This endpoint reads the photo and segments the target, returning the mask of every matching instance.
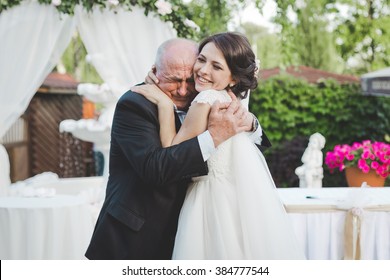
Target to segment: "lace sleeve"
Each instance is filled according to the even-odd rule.
[[[206,103],[210,104],[210,106],[216,101],[218,100],[220,102],[230,102],[231,100],[231,98],[225,90],[219,91],[211,89],[210,90],[206,90],[199,93],[192,102],[192,103],[196,102],[197,103]]]

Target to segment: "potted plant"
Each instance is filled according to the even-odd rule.
[[[386,178],[390,175],[390,144],[382,142],[372,142],[369,140],[365,140],[361,142],[356,142],[351,145],[346,144],[336,145],[333,150],[326,153],[325,162],[332,174],[336,168],[340,171],[346,170],[346,176],[348,185],[358,187],[365,181],[369,186],[383,186]]]

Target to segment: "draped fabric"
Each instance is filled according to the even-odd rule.
[[[27,108],[31,99],[46,77],[51,71],[56,64],[69,43],[72,35],[75,29],[74,20],[66,15],[60,15],[54,7],[50,5],[41,5],[34,1],[25,1],[24,3],[2,12],[0,15],[0,86],[0,139],[11,126]]]
[[[77,27],[91,59],[92,63],[101,77],[110,87],[117,98],[132,85],[143,81],[147,73],[153,64],[157,48],[163,41],[176,36],[174,29],[167,23],[163,23],[159,18],[151,13],[146,17],[141,8],[134,7],[133,11],[126,11],[118,7],[115,11],[107,9],[103,10],[95,9],[92,13],[88,13],[81,7],[76,8],[74,17],[59,13],[53,5],[42,5],[33,0],[26,0],[19,5],[2,12],[0,18],[0,140],[13,123],[24,113],[37,90],[57,63],[70,41]],[[0,168],[5,169],[9,165],[8,158],[4,153],[0,158]],[[9,182],[9,178],[2,172],[0,176],[0,182]]]
[[[54,7],[47,5],[40,5],[34,1],[26,1],[21,5],[17,6],[1,13],[0,18],[0,119],[0,140],[14,122],[24,113],[36,91],[53,68],[69,43],[75,27],[74,20],[65,15],[60,16]],[[0,144],[0,193],[5,194],[1,190],[10,184],[9,159],[4,147]]]
[[[136,7],[130,12],[118,7],[115,11],[108,9],[100,10],[99,8],[95,8],[92,13],[88,13],[81,7],[77,7],[75,14],[78,31],[87,50],[89,58],[104,82],[108,84],[116,97],[120,96],[134,84],[144,81],[146,75],[153,64],[158,46],[165,40],[176,37],[174,30],[168,23],[163,23],[155,14],[151,13],[147,16],[144,15],[143,9]]]
[[[10,180],[10,169],[9,158],[6,150],[3,145],[0,144],[0,197],[5,195],[7,194],[6,187],[11,183]]]

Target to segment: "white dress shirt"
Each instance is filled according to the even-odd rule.
[[[207,160],[216,149],[212,138],[208,130],[206,130],[201,134],[197,136],[201,151],[204,161],[208,161]],[[262,129],[260,124],[258,120],[255,120],[258,122],[258,126],[256,130],[253,132],[248,132],[250,139],[256,144],[260,145],[261,143]],[[175,109],[181,122],[183,123],[185,117],[187,113],[187,112]]]

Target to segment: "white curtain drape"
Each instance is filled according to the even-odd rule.
[[[0,135],[1,139],[7,131],[26,109],[30,101],[37,90],[57,62],[70,41],[73,32],[75,28],[74,19],[64,15],[60,16],[56,9],[52,6],[48,5],[41,5],[34,1],[25,1],[25,2],[0,14]],[[9,159],[4,147],[0,144],[0,190],[10,183],[9,176]]]
[[[10,180],[10,166],[8,154],[6,150],[3,145],[0,144],[0,197],[6,195],[7,191],[6,187],[10,185],[11,181]]]
[[[60,15],[54,7],[50,5],[41,5],[34,1],[25,1],[24,3],[5,11],[0,14],[0,120],[0,139],[10,127],[27,108],[31,99],[39,87],[58,61],[60,57],[69,43],[75,28],[74,19],[64,15]]]
[[[0,13],[0,137],[1,139],[14,122],[23,114],[40,85],[56,64],[69,43],[77,25],[81,37],[85,45],[92,63],[101,77],[109,86],[117,98],[127,90],[132,85],[142,81],[153,64],[157,48],[164,41],[170,38],[176,37],[176,32],[169,23],[164,23],[155,15],[151,12],[146,18],[143,9],[136,7],[130,12],[117,7],[115,11],[109,9],[101,10],[97,8],[91,13],[86,12],[82,7],[77,7],[74,18],[60,13],[51,5],[41,5],[35,0],[25,0],[22,4]],[[0,169],[4,171],[0,175],[0,181],[4,185],[9,183],[9,160],[4,147],[0,145]]]
[[[176,37],[176,33],[170,24],[162,22],[155,14],[151,13],[146,17],[142,9],[135,6],[131,12],[118,7],[115,11],[107,9],[103,10],[95,8],[92,13],[88,13],[81,7],[77,7],[75,14],[78,30],[92,63],[101,77],[109,86],[117,98],[130,88],[130,86],[143,81],[146,75],[154,62],[156,51],[159,45],[165,40]]]

